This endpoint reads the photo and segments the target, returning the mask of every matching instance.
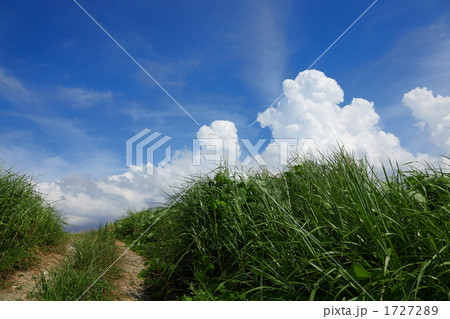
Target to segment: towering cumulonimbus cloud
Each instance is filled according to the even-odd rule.
[[[422,158],[422,154],[416,157],[401,146],[400,141],[396,136],[381,129],[379,116],[374,109],[374,103],[361,98],[353,98],[352,103],[341,107],[340,105],[344,100],[344,92],[335,80],[328,77],[322,72],[315,70],[307,70],[300,73],[295,80],[288,79],[283,82],[283,88],[286,92],[285,96],[276,107],[272,107],[260,116],[258,120],[261,126],[270,128],[274,139],[285,139],[294,138],[298,140],[297,151],[301,152],[306,151],[305,146],[311,151],[319,151],[325,154],[339,146],[344,146],[346,150],[353,152],[357,156],[365,154],[370,162],[379,163],[390,158],[402,162]],[[270,148],[266,152],[273,152]]]

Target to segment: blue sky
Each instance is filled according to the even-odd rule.
[[[38,181],[50,185],[54,183],[97,183],[105,178],[127,172],[125,161],[125,140],[146,127],[172,137],[172,150],[189,149],[200,127],[216,120],[225,120],[233,123],[240,137],[255,140],[275,136],[274,119],[267,119],[265,127],[255,120],[282,92],[282,81],[292,79],[305,70],[374,0],[242,1],[78,1],[198,122],[199,127],[150,79],[126,55],[72,0],[23,1],[3,0],[0,4],[0,156],[8,167],[15,167],[36,176]],[[379,0],[364,17],[353,26],[313,67],[336,81],[345,93],[341,106],[352,103],[354,97],[373,102],[375,111],[380,117],[377,127],[396,136],[404,150],[413,154],[436,156],[449,153],[445,143],[447,131],[433,131],[439,119],[424,118],[417,104],[407,107],[402,99],[404,94],[416,88],[426,88],[433,91],[433,97],[450,95],[450,2],[446,0]],[[439,107],[445,116],[448,104],[442,102]]]

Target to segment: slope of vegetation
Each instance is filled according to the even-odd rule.
[[[377,177],[365,160],[358,161],[341,150],[330,157],[298,159],[282,173],[275,175],[263,171],[247,177],[231,173],[225,168],[220,168],[213,177],[204,176],[190,181],[171,198],[166,208],[150,209],[140,212],[132,212],[115,223],[117,236],[133,246],[135,250],[148,258],[147,267],[144,273],[150,299],[209,300],[450,300],[450,174],[433,167],[403,170],[397,169],[390,176]]]
[[[111,227],[106,227],[101,227],[97,230],[79,234],[73,234],[74,238],[72,248],[67,257],[65,262],[59,267],[47,274],[42,274],[37,284],[36,290],[31,296],[37,299],[51,301],[55,300],[59,301],[88,300],[92,301],[99,300],[108,300],[114,287],[110,282],[119,276],[120,269],[112,263],[118,258],[118,252],[115,243],[115,239],[111,231]],[[109,270],[104,275],[105,270]]]
[[[10,170],[4,169],[0,164],[0,276],[9,270],[25,267],[30,262],[37,251],[46,249],[47,247],[56,245],[62,242],[65,236],[62,228],[64,223],[62,217],[52,206],[45,202],[42,195],[37,191],[35,185],[31,179],[27,176],[16,173]]]

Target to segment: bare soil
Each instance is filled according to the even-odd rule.
[[[116,244],[121,254],[126,250],[127,250],[118,262],[118,264],[122,271],[121,277],[113,282],[116,287],[113,298],[114,301],[132,301],[143,300],[144,289],[142,287],[143,283],[143,279],[139,278],[138,277],[139,272],[144,269],[144,258],[136,253],[128,249],[124,243],[120,241],[116,241]]]
[[[63,261],[66,256],[67,247],[61,247],[57,249],[46,253],[40,253],[35,265],[23,270],[19,270],[8,274],[2,281],[0,287],[0,301],[16,301],[33,300],[28,298],[28,294],[35,289],[36,281],[42,274],[46,275],[50,271],[63,262]]]

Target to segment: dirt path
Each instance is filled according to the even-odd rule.
[[[44,276],[54,269],[63,262],[71,248],[70,243],[68,246],[59,248],[58,251],[54,251],[41,255],[38,259],[36,265],[24,270],[20,270],[10,274],[0,283],[0,301],[17,301],[30,300],[27,295],[35,288],[36,280],[40,277],[43,272]],[[138,277],[139,272],[144,269],[144,258],[130,250],[128,250],[116,264],[122,269],[122,273],[119,279],[115,280],[113,283],[116,287],[112,294],[111,299],[115,301],[128,300],[142,300],[143,294],[142,284],[143,280]],[[115,241],[121,255],[128,247],[122,241]]]
[[[143,282],[143,279],[138,278],[139,272],[144,269],[144,258],[139,255],[131,250],[127,250],[126,252],[118,262],[119,267],[122,269],[122,276],[117,280],[113,282],[117,287],[114,293],[114,299],[112,299],[116,301],[125,300],[129,301],[136,300],[142,300],[143,294],[143,290],[142,286]],[[119,249],[121,254],[128,248],[124,243],[120,241],[116,241],[116,245],[117,245]]]
[[[41,255],[38,259],[37,264],[25,270],[20,270],[10,274],[2,281],[0,291],[0,301],[11,301],[30,300],[27,295],[35,288],[36,281],[41,275],[41,271],[45,275],[50,271],[63,262],[67,248],[63,247],[55,251]]]

